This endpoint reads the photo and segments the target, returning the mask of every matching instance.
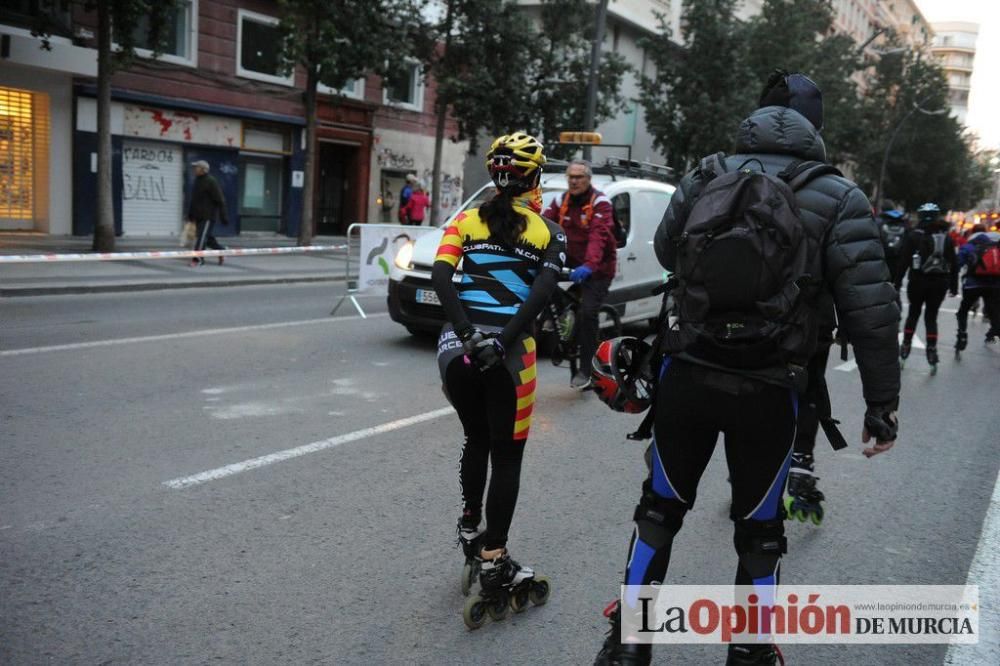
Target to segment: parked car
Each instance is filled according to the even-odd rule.
[[[655,320],[660,311],[661,297],[651,295],[651,289],[665,281],[665,275],[655,256],[652,246],[653,237],[675,189],[673,185],[662,180],[606,174],[595,169],[591,184],[611,198],[616,217],[627,230],[627,240],[618,250],[617,272],[610,288],[607,302],[617,310],[623,323]],[[431,270],[443,233],[443,228],[461,211],[478,207],[493,195],[494,185],[488,184],[482,187],[445,221],[437,232],[427,234],[400,249],[390,270],[388,292],[388,307],[391,318],[404,326],[413,335],[437,334],[446,318],[431,283]],[[541,181],[543,208],[567,189],[565,174],[559,173],[545,173]],[[456,282],[461,279],[461,263],[455,277]]]

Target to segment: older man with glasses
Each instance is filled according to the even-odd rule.
[[[571,380],[571,388],[582,391],[590,387],[590,365],[597,346],[599,309],[607,295],[616,270],[617,245],[615,240],[613,210],[610,199],[602,192],[593,188],[591,182],[592,170],[588,161],[574,160],[568,166],[566,171],[568,190],[562,197],[555,199],[545,212],[544,216],[559,223],[565,231],[567,238],[567,266],[573,268],[569,278],[580,287],[581,305],[576,324],[575,336],[579,347],[579,370]]]

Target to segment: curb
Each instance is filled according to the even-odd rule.
[[[47,287],[0,288],[0,297],[9,298],[37,296],[127,292],[226,287],[321,282],[344,282],[346,277],[342,276],[313,276],[227,280],[167,283],[162,282],[125,283],[53,286]]]

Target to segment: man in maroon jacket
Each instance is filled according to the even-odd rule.
[[[573,268],[569,278],[580,287],[581,305],[576,326],[576,339],[579,346],[579,369],[571,381],[572,388],[582,391],[590,386],[590,365],[597,346],[598,330],[598,311],[607,295],[611,282],[615,275],[617,247],[614,235],[613,209],[609,198],[591,185],[592,170],[589,163],[583,160],[573,160],[567,168],[568,192],[561,197],[557,197],[543,214],[547,218],[557,222],[564,228],[567,238],[567,266]]]

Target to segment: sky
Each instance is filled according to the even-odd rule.
[[[1000,107],[1000,0],[915,0],[927,20],[931,22],[952,21],[969,21],[978,23],[980,27],[976,49],[967,122],[968,127],[979,135],[981,148],[1000,149],[1000,116],[997,112]]]

